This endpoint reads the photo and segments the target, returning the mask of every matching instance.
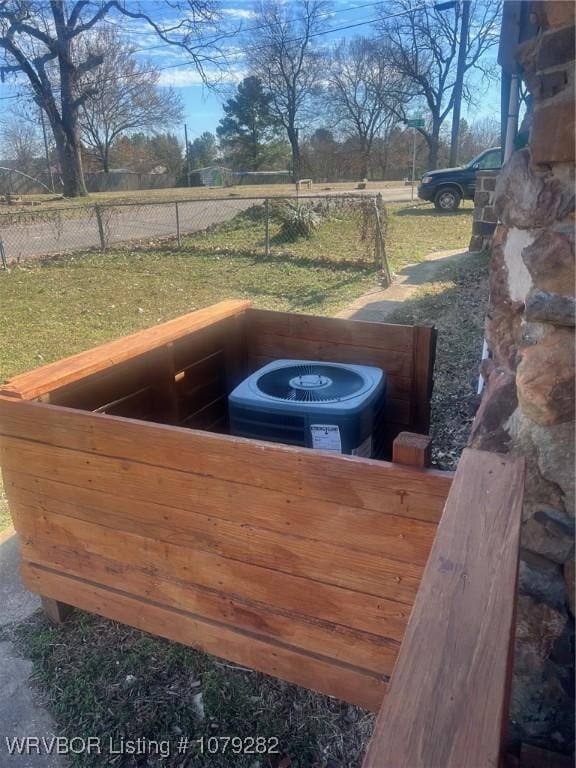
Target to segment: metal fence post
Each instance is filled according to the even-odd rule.
[[[375,225],[375,257],[384,275],[386,282],[386,286],[390,285],[392,280],[387,257],[384,236],[380,214],[380,206],[383,201],[382,195],[378,194],[374,199]]]
[[[269,200],[267,197],[265,200],[265,252],[267,258],[270,254],[269,227]]]
[[[7,270],[8,268],[3,241],[0,238],[0,258],[1,264],[3,269]]]
[[[103,251],[106,250],[106,242],[104,230],[101,213],[100,207],[96,204],[94,207],[96,216],[99,234],[101,250]]]
[[[176,227],[177,244],[180,249],[181,244],[180,227],[179,210],[179,206],[177,201],[175,204]]]

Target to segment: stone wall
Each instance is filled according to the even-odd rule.
[[[469,251],[481,251],[489,248],[496,227],[497,219],[494,207],[494,201],[496,182],[498,171],[487,170],[476,172],[476,185],[474,201],[474,214],[471,240],[469,246]]]
[[[534,98],[529,146],[514,153],[501,172],[496,184],[494,205],[499,221],[493,240],[490,279],[491,296],[485,332],[493,359],[482,363],[487,385],[470,440],[477,447],[525,454],[527,467],[521,550],[514,676],[511,710],[511,738],[567,754],[573,751],[574,525],[574,134],[574,3],[550,1],[532,3],[533,17],[539,28],[538,36],[520,45],[516,56],[522,67],[524,79]]]

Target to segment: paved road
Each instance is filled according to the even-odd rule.
[[[39,703],[30,683],[32,663],[19,655],[11,641],[0,641],[0,767],[5,768],[65,768],[64,760],[55,755],[9,755],[6,739],[22,738],[26,736],[35,736],[49,741],[56,733],[56,726],[50,715]],[[38,597],[25,590],[19,575],[20,558],[18,544],[13,528],[0,533],[0,628],[5,629],[24,620],[33,614],[41,606]]]
[[[22,215],[22,223],[3,226],[0,214],[0,236],[8,262],[62,253],[68,253],[100,247],[100,230],[98,221],[93,209],[86,214],[78,215],[78,208],[57,214],[56,209],[41,212],[42,221],[33,221],[36,215],[35,209],[31,209]],[[176,236],[176,207],[174,203],[131,205],[110,208],[102,207],[101,223],[104,236],[109,245],[133,241]],[[182,234],[200,231],[211,225],[227,221],[256,202],[243,198],[224,198],[205,201],[182,202],[178,204],[179,223]],[[382,189],[381,194],[386,202],[407,201],[411,199],[410,189],[405,187]],[[371,190],[365,194],[374,195],[375,191]]]

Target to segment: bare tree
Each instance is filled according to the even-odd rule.
[[[9,164],[18,170],[27,174],[33,174],[40,169],[43,150],[42,139],[38,126],[31,121],[25,119],[20,116],[16,116],[2,121],[0,128],[0,134],[2,145],[2,164]]]
[[[318,89],[322,74],[323,58],[314,44],[315,37],[323,29],[327,4],[322,0],[297,0],[287,3],[276,0],[262,0],[257,7],[254,29],[251,33],[252,52],[250,58],[251,69],[260,79],[271,97],[271,110],[285,130],[291,147],[294,180],[299,180],[301,164],[298,121],[302,118],[310,98]]]
[[[437,166],[440,131],[444,122],[454,108],[457,58],[462,9],[461,3],[456,3],[453,8],[443,10],[432,5],[424,5],[418,0],[390,0],[378,25],[384,36],[389,63],[405,80],[407,89],[424,105],[429,116],[427,128],[418,129],[427,142],[429,155],[428,165],[432,169]],[[501,0],[471,0],[469,11],[469,30],[463,67],[463,97],[471,99],[470,74],[473,69],[480,70],[487,76],[491,76],[490,69],[485,66],[485,55],[498,41],[498,33],[501,10]],[[402,119],[406,117],[404,108],[398,112]]]
[[[105,18],[115,14],[143,22],[165,43],[179,46],[190,56],[191,62],[202,73],[217,40],[217,33],[200,38],[200,32],[212,29],[216,17],[211,0],[164,0],[156,3],[154,18],[144,10],[147,6],[137,0],[127,3],[121,0],[0,0],[0,49],[4,54],[4,64],[0,66],[2,81],[9,74],[24,76],[33,90],[35,102],[44,109],[52,128],[62,172],[65,196],[87,195],[82,168],[79,117],[80,109],[90,94],[90,88],[83,86],[85,76],[103,63],[104,53],[87,52],[84,56],[78,54],[80,40]],[[167,17],[169,21],[158,20]]]
[[[327,76],[326,98],[328,108],[347,135],[357,137],[360,156],[359,174],[362,179],[368,176],[371,154],[375,138],[384,130],[387,134],[398,120],[397,114],[408,98],[397,72],[390,67],[378,42],[362,37],[358,37],[340,44],[335,50]]]
[[[83,39],[80,43],[82,59],[92,55],[102,59],[102,63],[82,77],[82,87],[89,94],[80,106],[79,119],[80,133],[83,143],[92,149],[103,170],[108,173],[111,147],[118,137],[130,131],[142,131],[157,134],[181,121],[183,113],[181,97],[171,89],[158,87],[160,72],[149,62],[138,61],[134,56],[135,46],[123,42],[116,28],[107,26],[99,29],[93,37]]]

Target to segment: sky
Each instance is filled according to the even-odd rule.
[[[212,88],[206,86],[197,70],[189,64],[186,53],[176,47],[163,44],[146,23],[139,20],[131,21],[119,16],[111,17],[106,21],[119,29],[123,37],[138,47],[137,55],[145,61],[149,61],[162,70],[160,80],[162,85],[174,87],[182,98],[189,138],[192,139],[205,131],[214,132],[223,114],[222,104],[232,93],[237,83],[248,74],[246,59],[242,47],[242,36],[234,33],[239,29],[245,30],[254,24],[254,0],[221,0],[219,4],[224,23],[230,35],[223,43],[227,53],[227,68],[219,77],[219,83]],[[317,39],[321,45],[330,47],[338,42],[360,34],[370,36],[374,31],[372,23],[376,16],[376,3],[363,0],[330,0],[326,16],[327,33]],[[462,116],[469,121],[487,116],[499,116],[499,87],[497,83],[487,86],[479,79],[476,88],[479,103],[472,111],[464,104]],[[16,100],[8,98],[18,93],[18,86],[8,81],[0,86],[0,119],[7,116]],[[153,18],[162,18],[166,7],[160,0],[138,0],[144,8]],[[172,130],[183,140],[184,130],[183,125]],[[210,75],[214,77],[216,73],[211,70]],[[205,34],[209,37],[209,28]]]

